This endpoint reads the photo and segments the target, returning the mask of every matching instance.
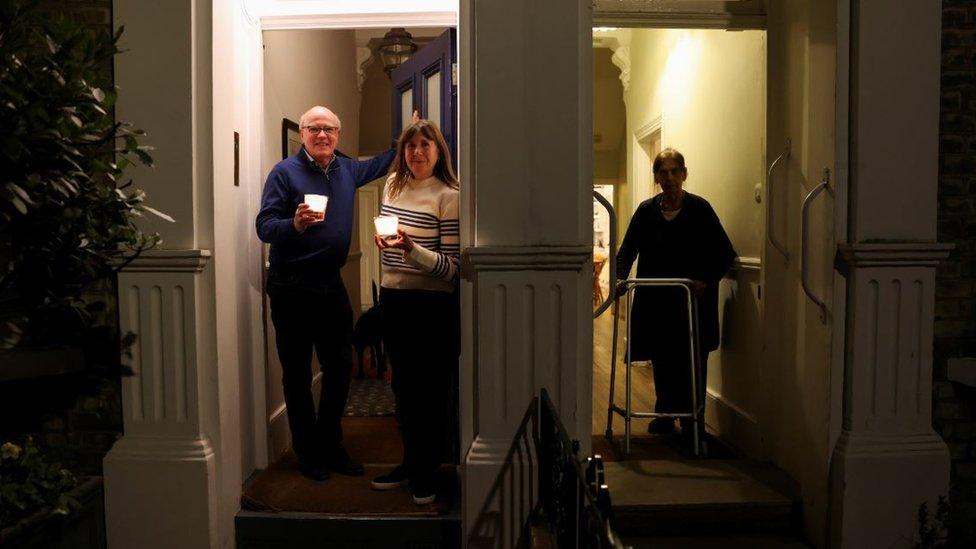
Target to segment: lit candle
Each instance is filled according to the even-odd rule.
[[[324,215],[327,207],[328,197],[324,195],[314,194],[304,194],[304,202],[308,205],[310,210],[318,215],[316,221],[320,221],[324,219]]]
[[[385,237],[395,236],[397,233],[398,221],[398,217],[394,215],[382,215],[374,218],[374,224],[376,229],[376,233],[378,236]]]

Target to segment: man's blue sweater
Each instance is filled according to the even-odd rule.
[[[323,275],[336,274],[346,261],[351,238],[355,192],[357,188],[383,175],[396,155],[392,149],[366,161],[362,161],[334,156],[324,172],[307,154],[303,147],[298,153],[279,162],[271,171],[263,188],[261,208],[256,219],[257,234],[262,241],[271,244],[270,262],[272,269],[295,269],[320,271]],[[325,221],[307,226],[303,233],[298,233],[293,224],[294,213],[306,194],[321,194],[328,197]]]

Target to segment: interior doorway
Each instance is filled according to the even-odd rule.
[[[594,30],[594,185],[612,185],[617,217],[617,243],[622,242],[634,211],[642,202],[661,192],[652,175],[652,161],[662,148],[673,147],[684,154],[689,172],[683,189],[706,199],[714,207],[740,258],[720,285],[721,346],[709,356],[706,395],[706,423],[710,433],[750,457],[763,456],[756,412],[761,396],[761,337],[760,269],[764,234],[763,204],[759,192],[764,182],[766,115],[766,31],[760,30],[729,32],[722,30],[656,28],[600,28]],[[593,434],[602,436],[607,428],[612,320],[610,310],[594,320]],[[655,400],[650,364],[635,363],[632,396],[635,410],[652,411]],[[627,313],[621,310],[618,337],[616,403],[622,406],[625,396],[623,360]],[[632,432],[646,437],[648,420],[633,420]],[[614,414],[613,432],[623,434],[623,419]],[[626,278],[629,273],[617,273],[618,278]],[[613,127],[615,118],[623,121]]]

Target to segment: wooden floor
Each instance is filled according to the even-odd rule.
[[[593,358],[592,433],[603,435],[606,429],[610,378],[610,368],[613,320],[612,310],[608,309],[603,315],[593,321],[594,337],[593,346]],[[631,394],[633,411],[652,411],[654,402],[654,387],[651,368],[647,362],[636,362],[632,369],[632,378],[633,389]],[[622,408],[625,404],[625,370],[623,355],[626,348],[624,337],[626,326],[622,315],[619,325],[615,395],[616,404]],[[631,426],[633,434],[646,434],[648,419],[634,419]],[[624,419],[618,414],[614,414],[613,429],[615,435],[624,433]]]

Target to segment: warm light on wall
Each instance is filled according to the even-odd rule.
[[[663,109],[667,117],[679,116],[684,112],[688,102],[695,96],[694,87],[697,81],[702,49],[702,41],[690,31],[681,31],[671,48],[666,61],[664,75],[658,83],[660,95],[663,99]]]

